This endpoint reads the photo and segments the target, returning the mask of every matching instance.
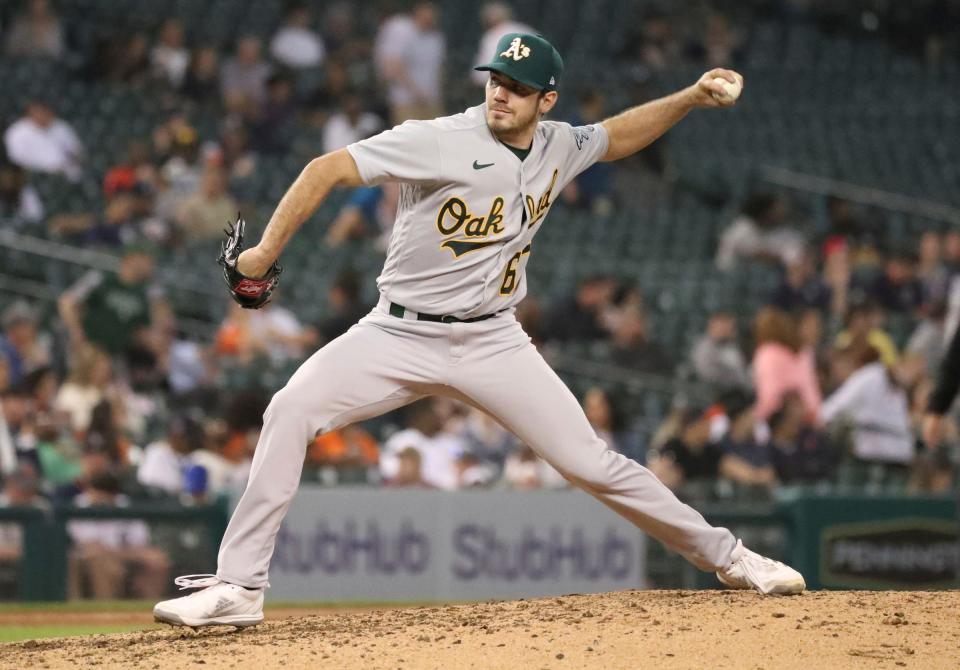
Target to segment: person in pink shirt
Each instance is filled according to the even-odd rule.
[[[784,311],[774,308],[764,308],[757,315],[755,323],[756,348],[752,362],[754,387],[756,392],[755,416],[757,420],[765,420],[781,407],[784,396],[790,392],[797,392],[803,401],[810,422],[816,423],[822,399],[816,372],[814,349],[804,341],[797,320]]]

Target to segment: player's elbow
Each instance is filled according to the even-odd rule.
[[[315,177],[315,179],[327,181],[333,186],[352,187],[362,185],[362,181],[354,159],[346,149],[340,149],[313,159],[304,170]]]

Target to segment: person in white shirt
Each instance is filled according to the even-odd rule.
[[[538,32],[526,24],[513,20],[513,9],[505,2],[494,1],[486,3],[481,10],[481,18],[486,30],[480,40],[478,49],[474,59],[473,66],[488,62],[490,54],[494,52],[499,39],[509,33],[534,33]],[[470,77],[474,84],[481,87],[486,85],[488,78],[487,72],[475,70],[471,68]]]
[[[380,471],[383,478],[389,482],[398,477],[401,467],[400,456],[406,449],[413,448],[420,454],[421,464],[420,468],[422,479],[427,485],[444,490],[453,490],[458,487],[459,479],[458,460],[466,450],[465,442],[459,437],[444,432],[442,421],[430,400],[423,400],[408,407],[407,412],[409,427],[394,434],[382,446],[380,461]]]
[[[276,33],[270,43],[270,55],[282,65],[295,69],[320,67],[323,63],[326,55],[325,45],[320,35],[310,27],[312,17],[310,10],[306,4],[298,3],[290,7],[284,24]]]
[[[879,353],[872,347],[867,346],[862,348],[850,348],[842,353],[846,363],[857,367],[823,403],[820,410],[820,418],[824,425],[846,420],[852,428],[853,455],[863,461],[905,464],[910,462],[914,454],[914,441],[911,428],[907,394],[892,378],[889,371],[880,359]]]
[[[361,98],[356,93],[350,92],[341,99],[340,110],[330,116],[323,128],[323,152],[328,153],[343,148],[353,143],[371,136],[383,130],[385,123],[379,116],[363,108]]]
[[[386,19],[381,26],[374,44],[374,57],[378,72],[388,89],[387,96],[393,123],[400,123],[409,119],[430,119],[442,114],[441,93],[441,77],[446,55],[445,38],[437,28],[437,9],[432,2],[418,2],[411,14],[397,14]]]
[[[32,100],[27,105],[24,115],[8,127],[4,135],[4,142],[9,159],[16,164],[28,170],[47,173],[60,174],[73,181],[78,181],[82,176],[84,150],[81,141],[71,126],[65,121],[58,118],[52,108],[46,102],[39,100]]]
[[[184,45],[184,31],[181,22],[173,17],[164,21],[161,27],[158,42],[151,52],[150,56],[151,66],[155,74],[163,79],[173,87],[178,88],[182,85],[190,60],[190,54]]]
[[[145,448],[143,458],[137,470],[137,479],[143,485],[158,488],[172,495],[179,495],[184,492],[184,477],[187,467],[192,464],[191,454],[202,447],[204,443],[203,428],[199,423],[188,417],[174,417],[169,423],[166,439],[151,443]]]

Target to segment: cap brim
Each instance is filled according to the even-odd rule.
[[[524,78],[511,71],[501,63],[495,62],[476,66],[475,65],[474,70],[481,71],[494,71],[509,77],[523,84],[539,90],[550,90],[540,84]]]

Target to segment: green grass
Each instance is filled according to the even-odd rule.
[[[159,628],[161,626],[152,624],[148,626],[126,624],[128,625],[45,625],[27,626],[5,625],[0,627],[0,643],[13,642],[24,640],[82,635],[130,632],[139,630]]]

